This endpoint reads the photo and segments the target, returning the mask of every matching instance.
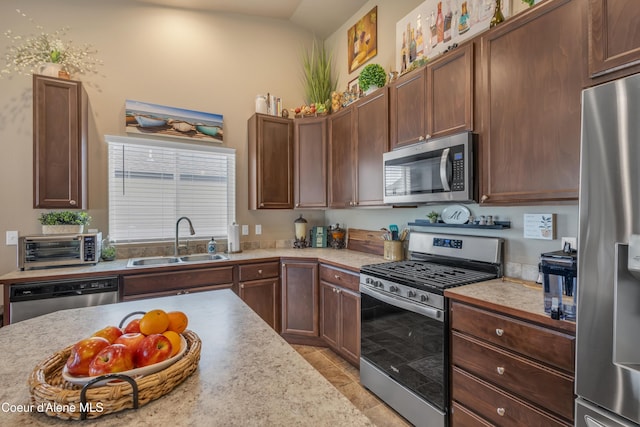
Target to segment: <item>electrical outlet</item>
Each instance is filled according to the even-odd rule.
[[[242,235],[249,235],[249,225],[242,225]]]
[[[6,245],[8,246],[13,245],[17,245],[18,243],[18,231],[6,231]]]
[[[256,224],[255,227],[255,234],[257,235],[261,235],[262,233],[262,228],[260,224]]]
[[[576,250],[577,248],[577,238],[575,237],[562,237],[561,240],[561,248],[564,249],[564,246],[567,241],[569,243],[572,250]]]

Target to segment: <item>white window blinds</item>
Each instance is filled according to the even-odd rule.
[[[117,242],[168,240],[174,239],[176,220],[182,216],[190,217],[197,237],[206,238],[227,236],[227,226],[235,220],[235,149],[128,137],[107,136],[108,149],[109,223],[109,236]],[[187,232],[182,230],[181,235]]]

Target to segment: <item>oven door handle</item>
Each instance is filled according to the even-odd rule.
[[[419,314],[426,316],[437,321],[444,322],[443,311],[433,308],[415,304],[395,297],[383,294],[364,286],[360,286],[360,292],[390,305],[410,311]]]

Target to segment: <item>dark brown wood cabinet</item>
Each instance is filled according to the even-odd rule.
[[[233,266],[223,266],[221,267],[203,268],[161,272],[128,274],[121,276],[122,300],[130,300],[189,293],[219,289],[229,288],[233,287]]]
[[[326,208],[328,203],[327,182],[327,153],[328,149],[327,122],[325,117],[317,118],[303,118],[294,120],[294,170],[295,208]]]
[[[427,93],[426,89],[427,79],[425,67],[406,74],[400,77],[389,86],[390,91],[389,96],[390,101],[389,114],[390,138],[390,149],[415,143],[424,140],[427,134]]]
[[[238,293],[239,297],[276,331],[280,332],[280,309],[281,305],[280,292],[279,263],[276,261],[269,262],[243,265],[239,265],[239,278]]]
[[[480,188],[480,202],[490,204],[527,204],[543,202],[576,201],[578,196],[581,105],[581,91],[585,78],[586,42],[583,36],[582,16],[586,3],[580,0],[548,0],[491,30],[481,37],[483,85],[480,98],[483,102],[481,134],[482,168]]]
[[[294,208],[293,197],[293,151],[294,147],[293,138],[293,120],[262,114],[255,114],[248,120],[248,136],[249,204],[249,209],[290,209]]]
[[[329,116],[329,207],[338,208],[383,205],[382,154],[389,150],[388,117],[388,88],[384,87],[342,110]]]
[[[33,177],[34,208],[44,208],[87,209],[87,98],[81,82],[37,75],[33,75],[33,136],[34,140]]]
[[[355,366],[359,366],[360,350],[360,296],[358,292],[359,276],[341,269],[325,265],[320,265],[320,333],[325,342],[339,354]]]
[[[282,335],[290,341],[294,342],[296,337],[309,338],[319,338],[319,323],[318,300],[319,296],[318,283],[318,262],[302,261],[294,259],[282,259],[281,264],[282,308]]]
[[[589,0],[588,15],[588,29],[587,33],[589,45],[589,73],[592,78],[603,76],[610,79],[632,74],[640,71],[640,25],[640,8],[636,0]]]
[[[447,134],[473,130],[474,74],[474,42],[469,42],[444,55],[426,67],[427,79],[427,133],[432,137],[437,137]]]
[[[575,336],[569,331],[561,329],[557,330],[525,320],[455,301],[450,301],[451,325],[451,342],[452,426],[497,424],[507,426],[526,425],[573,426],[574,410],[574,374]]]
[[[343,208],[353,206],[354,199],[353,178],[353,168],[355,163],[354,150],[354,140],[353,131],[355,114],[353,108],[348,107],[338,112],[330,115],[328,120],[329,132],[329,177],[328,181],[329,187],[329,208]]]

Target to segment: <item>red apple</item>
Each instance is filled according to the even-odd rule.
[[[131,321],[125,326],[124,331],[125,334],[130,333],[139,333],[140,329],[139,325],[140,323],[140,319],[135,319]]]
[[[160,334],[152,334],[145,337],[139,345],[135,355],[135,361],[136,367],[141,367],[151,365],[165,360],[170,357],[172,350],[172,345],[168,338]]]
[[[96,337],[96,336],[105,338],[110,342],[108,343],[113,343],[117,338],[123,334],[123,331],[119,328],[115,326],[108,326],[94,333],[91,337]]]
[[[139,332],[137,333],[126,333],[122,335],[115,340],[113,344],[122,344],[128,347],[132,352],[135,355],[137,348],[140,343],[146,336]]]
[[[94,357],[102,350],[110,344],[108,340],[102,337],[91,337],[77,342],[73,347],[70,355],[66,363],[67,369],[70,375],[77,376],[85,376],[89,374],[89,366]]]
[[[89,366],[89,376],[94,376],[127,371],[134,368],[134,356],[132,351],[126,346],[122,344],[111,344],[100,351],[91,362]]]

